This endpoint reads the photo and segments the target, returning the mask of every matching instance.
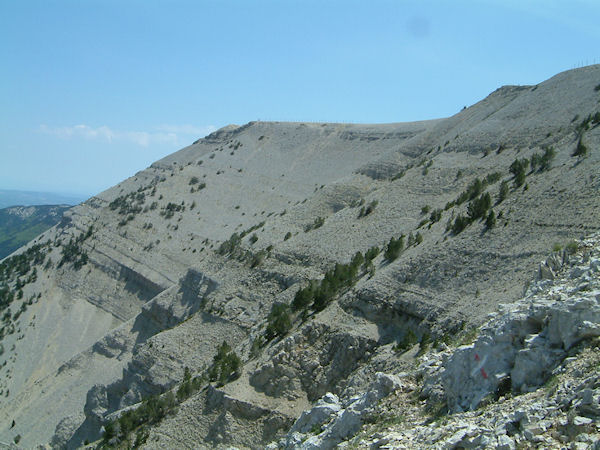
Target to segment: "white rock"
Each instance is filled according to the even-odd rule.
[[[512,450],[516,449],[516,446],[514,442],[511,438],[504,434],[497,437],[497,441],[496,450]]]
[[[331,393],[327,393],[318,401],[317,405],[309,410],[304,411],[294,424],[290,430],[290,433],[308,433],[317,425],[322,425],[330,421],[332,417],[336,415],[341,409],[338,397]]]
[[[573,424],[577,426],[583,426],[591,424],[593,422],[592,419],[585,417],[580,416],[576,416],[573,420]]]

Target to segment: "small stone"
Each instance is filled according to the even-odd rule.
[[[576,436],[575,440],[578,442],[591,443],[595,442],[594,441],[591,435],[586,433],[580,433],[580,434]]]
[[[383,437],[373,442],[373,447],[377,448],[387,444],[390,442],[390,438],[388,437]]]
[[[499,450],[514,450],[516,447],[514,442],[511,438],[506,435],[501,435],[497,437],[497,442],[496,449]]]
[[[577,426],[583,426],[591,424],[593,422],[592,419],[585,417],[580,416],[576,416],[573,420],[573,424]]]
[[[538,435],[542,434],[545,430],[539,423],[534,423],[536,424],[530,425],[525,429],[528,431],[533,435],[537,436]]]

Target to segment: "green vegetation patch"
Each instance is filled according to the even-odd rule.
[[[35,208],[32,213],[27,215],[19,214],[15,207],[0,209],[0,259],[4,258],[23,246],[36,237],[58,223],[62,219],[64,211],[70,208],[69,206],[64,206],[42,205],[44,206],[26,207],[29,208]]]

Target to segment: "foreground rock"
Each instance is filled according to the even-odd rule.
[[[508,449],[537,447],[554,448],[598,448],[600,444],[600,317],[600,234],[583,241],[579,250],[552,255],[541,267],[552,266],[553,275],[551,281],[540,271],[536,280],[530,285],[524,298],[492,315],[473,344],[426,354],[417,372],[424,380],[422,387],[412,384],[413,392],[426,400],[423,404],[414,397],[397,395],[376,407],[376,414],[389,421],[391,417],[403,424],[384,428],[382,423],[366,426],[351,442],[360,446],[375,448],[486,448]],[[308,440],[295,446],[304,448]],[[398,410],[406,411],[406,415],[399,415]]]

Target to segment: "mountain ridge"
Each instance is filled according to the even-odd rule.
[[[376,371],[396,373],[411,368],[410,356],[389,350],[412,335],[421,342],[480,325],[498,305],[520,298],[533,270],[554,245],[600,230],[598,128],[593,118],[598,111],[600,65],[562,73],[534,87],[504,87],[449,119],[380,125],[251,122],[240,127],[222,129],[152,164],[146,169],[67,212],[63,221],[15,255],[36,251],[44,258],[22,275],[22,299],[13,299],[3,335],[6,363],[1,372],[0,440],[10,441],[19,433],[25,447],[45,443],[73,448],[101,438],[101,428],[148,397],[179,387],[188,369],[195,378],[214,366],[218,348],[225,340],[240,358],[239,378],[222,386],[209,383],[182,403],[180,409],[148,443],[147,447],[188,445],[261,447],[285,434],[301,412],[328,392],[344,397],[369,385]],[[299,289],[312,285],[323,287],[324,309],[316,303],[291,314],[287,332],[267,340],[274,305],[292,305]],[[340,275],[347,268],[357,273],[341,286],[327,292],[321,281],[338,263]],[[522,184],[517,183],[515,160],[539,161],[549,147],[554,149],[547,168],[527,166]],[[404,245],[397,259],[385,256],[391,239],[401,239]],[[17,293],[14,268],[0,281]],[[582,141],[590,150],[587,157],[572,156]],[[489,194],[486,217],[476,216],[477,205],[485,203]],[[376,246],[382,251],[368,261],[364,256]],[[459,217],[472,217],[459,231]],[[207,412],[199,418],[192,416],[197,407]],[[352,265],[358,251],[365,263]],[[495,225],[485,225],[492,210]]]

